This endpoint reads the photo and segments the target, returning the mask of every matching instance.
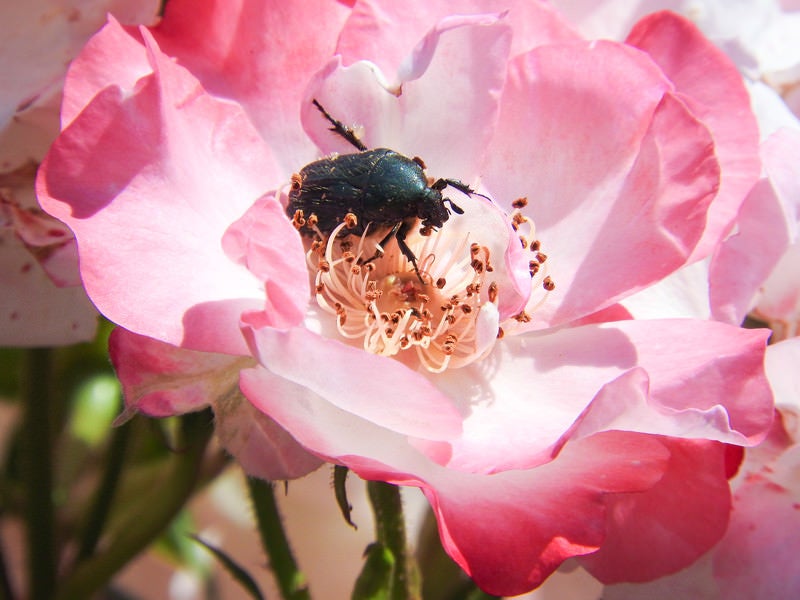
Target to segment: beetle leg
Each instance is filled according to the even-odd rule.
[[[359,261],[359,264],[366,264],[380,257],[385,253],[384,246],[388,243],[390,239],[397,236],[399,230],[403,224],[402,222],[398,222],[381,240],[376,246],[376,251],[374,255],[368,259]]]
[[[411,228],[411,224],[407,222],[403,222],[396,232],[395,237],[401,252],[411,263],[420,282],[425,286],[425,283],[419,271],[416,257],[405,241],[406,236]]]
[[[392,228],[381,240],[376,246],[376,251],[374,255],[368,259],[359,261],[359,264],[366,264],[380,257],[385,253],[384,247],[394,236],[401,252],[413,266],[416,274],[421,283],[426,285],[419,271],[417,264],[417,259],[413,252],[405,241],[406,236],[412,227],[410,223],[401,221],[396,224]]]
[[[346,126],[340,121],[331,116],[316,99],[312,99],[312,103],[333,126],[329,129],[338,134],[362,152],[368,149],[351,128]]]

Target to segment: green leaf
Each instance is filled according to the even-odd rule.
[[[232,576],[249,594],[254,600],[263,600],[264,598],[258,586],[252,576],[242,567],[223,551],[208,543],[196,535],[189,535],[189,537],[210,551]]]

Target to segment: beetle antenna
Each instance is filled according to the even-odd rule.
[[[450,179],[437,179],[430,187],[436,190],[442,190],[448,186],[452,187],[467,195],[478,195],[492,202],[491,198],[474,190],[466,184],[458,180]]]
[[[366,145],[361,141],[352,128],[346,126],[340,121],[331,116],[327,111],[316,99],[312,99],[312,103],[333,126],[329,129],[338,134],[354,146],[361,151],[367,150]]]

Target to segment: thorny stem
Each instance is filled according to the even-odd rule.
[[[262,543],[282,596],[286,600],[310,600],[310,595],[305,578],[299,568],[291,550],[282,522],[275,499],[273,483],[255,478],[248,478],[247,481]]]
[[[52,493],[53,482],[52,461],[52,446],[53,440],[51,420],[52,386],[51,375],[53,359],[52,350],[47,348],[32,348],[27,355],[23,429],[25,450],[23,454],[26,489],[26,516],[29,597],[34,600],[51,598],[55,589],[56,573],[56,548],[54,536],[54,507]]]
[[[391,593],[389,597],[393,600],[408,600],[420,598],[420,592],[410,577],[411,570],[410,559],[407,546],[404,517],[399,487],[380,481],[369,481],[367,484],[368,494],[375,518],[375,529],[377,541],[390,551],[395,561],[395,566],[391,586]]]

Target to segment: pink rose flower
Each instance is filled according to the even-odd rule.
[[[130,411],[160,416],[214,406],[221,438],[250,473],[273,479],[301,476],[325,461],[348,466],[362,477],[421,487],[434,509],[445,549],[483,589],[496,594],[517,594],[537,586],[565,559],[577,555],[603,581],[648,580],[684,567],[712,546],[725,531],[730,500],[726,474],[736,464],[725,444],[750,445],[762,440],[772,419],[772,402],[762,365],[766,333],[700,320],[615,320],[617,301],[664,278],[720,239],[758,173],[757,133],[744,88],[734,66],[688,22],[664,12],[638,24],[626,43],[583,41],[545,4],[514,1],[506,13],[492,2],[473,2],[455,17],[444,3],[357,2],[354,7],[321,0],[292,7],[250,0],[224,6],[172,0],[159,27],[126,30],[113,20],[91,41],[69,71],[62,114],[63,130],[39,172],[38,191],[43,208],[69,225],[78,241],[84,285],[101,312],[118,325],[111,348]],[[434,231],[414,225],[405,240],[418,263],[418,274],[393,239],[368,263],[386,230],[345,237],[315,235],[308,214],[286,214],[286,197],[303,166],[332,152],[354,152],[312,104],[312,98],[357,132],[368,148],[387,147],[425,163],[427,177],[459,179],[493,200],[447,188],[449,219]]]
[[[109,11],[126,23],[152,23],[158,8],[158,1],[124,0],[107,0],[91,3],[76,1],[35,0],[21,3],[7,2],[0,7],[0,44],[3,60],[0,75],[3,84],[0,91],[0,264],[3,290],[0,294],[0,346],[41,346],[73,343],[93,339],[98,316],[80,285],[75,244],[71,232],[61,223],[41,212],[36,203],[33,187],[37,167],[59,130],[59,109],[63,80],[69,61],[76,56],[83,45],[104,23]]]

